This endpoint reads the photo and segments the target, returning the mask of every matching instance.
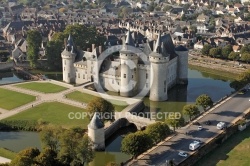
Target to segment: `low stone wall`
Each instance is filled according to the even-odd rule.
[[[126,120],[128,119],[122,118],[119,119],[112,123],[109,127],[105,129],[105,140],[106,140],[112,136],[117,130],[121,128],[129,125],[130,123]]]
[[[1,62],[0,65],[0,71],[11,70],[9,69],[13,68],[14,63],[12,62]]]
[[[143,101],[141,100],[137,102],[128,106],[124,109],[123,110],[122,112],[128,112],[132,113],[133,112],[137,112],[137,113],[141,111],[145,108],[145,105]]]

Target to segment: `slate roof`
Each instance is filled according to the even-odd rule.
[[[89,128],[94,129],[99,129],[104,127],[104,125],[100,119],[96,111],[90,122],[88,126]]]

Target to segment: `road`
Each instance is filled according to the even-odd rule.
[[[178,155],[179,151],[185,151],[189,156],[192,152],[188,148],[190,143],[197,139],[203,142],[207,142],[210,139],[214,137],[222,131],[217,129],[216,126],[220,121],[222,121],[229,125],[238,117],[245,111],[250,108],[250,91],[242,95],[238,94],[233,97],[197,121],[203,126],[203,130],[198,131],[196,125],[192,125],[186,128],[178,130],[178,134],[169,140],[160,145],[156,148],[136,161],[129,165],[137,166],[148,165],[166,166],[166,160],[173,160],[177,165],[185,159],[185,158]],[[203,123],[209,120],[211,121],[211,125],[206,125]],[[188,130],[191,133],[188,135],[185,134]]]

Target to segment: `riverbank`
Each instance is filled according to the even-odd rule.
[[[189,56],[188,61],[189,65],[194,66],[210,69],[220,72],[232,73],[234,75],[238,75],[250,69],[250,65],[248,64],[239,64],[239,62],[235,62],[231,61],[218,59],[202,56],[198,54],[194,54],[190,53]],[[231,75],[230,78],[232,78]]]

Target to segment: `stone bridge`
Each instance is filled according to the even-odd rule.
[[[143,101],[139,101],[135,103],[130,105],[127,107],[121,112],[115,112],[115,121],[107,127],[105,129],[105,139],[107,139],[120,128],[123,127],[133,124],[136,126],[137,130],[141,130],[145,128],[147,125],[155,123],[155,120],[151,120],[151,119],[140,116],[137,116],[136,114],[141,111],[145,108]]]

